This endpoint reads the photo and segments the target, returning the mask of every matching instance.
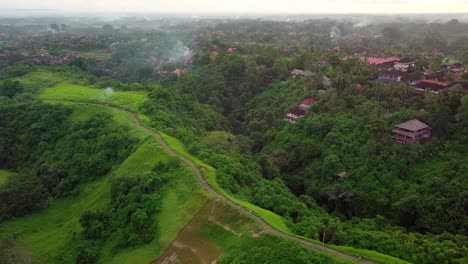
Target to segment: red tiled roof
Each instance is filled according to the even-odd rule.
[[[446,87],[450,84],[448,84],[446,83],[433,80],[422,80],[418,83],[421,84],[432,84],[441,86]]]
[[[308,98],[304,100],[299,104],[303,105],[301,104],[309,106],[315,103],[315,100],[312,98]]]
[[[420,80],[416,85],[417,88],[422,89],[428,91],[428,90],[430,91],[437,92],[442,90],[448,87],[450,85],[446,83],[433,80]]]
[[[365,58],[365,60],[368,64],[373,65],[378,65],[391,62],[396,62],[400,60],[400,58],[396,57],[383,58],[379,58],[369,57],[370,58]]]
[[[299,108],[293,108],[295,109],[291,109],[289,112],[289,114],[292,114],[299,117],[301,116],[305,116],[306,114],[307,113],[303,110]]]

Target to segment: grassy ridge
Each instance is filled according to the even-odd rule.
[[[50,87],[65,82],[68,78],[58,74],[48,71],[40,70],[38,71],[31,72],[19,78],[17,78],[26,89],[30,91]]]
[[[30,256],[39,263],[50,263],[55,257],[60,256],[60,262],[73,263],[73,239],[81,230],[79,219],[85,210],[96,210],[108,206],[110,201],[110,181],[111,177],[132,176],[138,176],[150,171],[157,162],[167,162],[170,158],[153,138],[149,138],[110,175],[84,185],[77,196],[63,199],[53,199],[47,209],[37,213],[0,224],[0,241],[4,241],[13,234],[20,234],[15,241],[13,250]],[[99,263],[147,263],[158,258],[175,238],[180,230],[185,226],[199,209],[206,202],[207,198],[190,170],[185,167],[185,172],[180,174],[177,178],[170,180],[161,190],[164,194],[162,210],[156,217],[155,222],[161,226],[159,237],[146,246],[124,250],[116,255],[112,252],[104,250]],[[102,111],[113,113],[115,118],[118,123],[130,125],[132,131],[137,128],[132,121],[128,113],[116,109],[93,105],[78,104],[68,103],[76,109],[69,119],[74,122],[85,120],[95,113]],[[142,140],[149,136],[141,129],[132,133]]]
[[[131,91],[120,92],[106,91],[106,89],[94,89],[79,85],[63,83],[44,90],[39,96],[40,99],[67,100],[82,102],[91,102],[108,103],[114,105],[118,105],[129,109],[133,111],[137,111],[139,105],[147,99],[146,93]]]
[[[180,154],[190,159],[199,167],[210,186],[218,192],[224,195],[234,202],[253,212],[274,228],[285,233],[292,234],[281,217],[270,211],[261,208],[227,194],[224,190],[220,188],[216,181],[216,170],[188,153],[184,148],[180,141],[168,135],[161,133],[161,135],[171,148]],[[64,91],[71,86],[68,85],[64,86],[59,86],[45,90],[41,97],[49,99],[72,100],[87,102],[91,101],[95,101],[91,94],[96,91],[86,91],[82,89],[92,90],[96,90],[80,86],[74,88],[70,91],[76,90],[73,98],[65,97],[67,91]],[[113,258],[104,258],[105,262],[123,263],[130,262],[139,262],[150,259],[155,251],[159,254],[163,251],[155,250],[151,245],[146,246],[131,250],[130,249],[120,253]],[[119,123],[124,123],[135,129],[135,125],[128,118],[128,113],[116,109],[93,105],[87,105],[89,111],[78,114],[72,115],[72,119],[80,120],[93,112],[92,108],[102,109],[98,111],[110,111],[116,114],[116,119],[120,119]],[[403,262],[394,262],[392,257],[370,251],[350,248],[336,248],[344,252],[350,251],[350,255],[361,256],[377,262],[390,263],[405,263]],[[179,189],[175,187],[172,192],[168,191],[167,195],[164,202],[167,213],[174,207],[174,203],[181,204],[177,197]],[[206,198],[202,193],[196,180],[192,177],[193,184],[198,186],[197,196],[187,200],[194,200],[195,208],[200,208]],[[172,226],[173,222],[172,217],[181,213],[177,211],[175,211],[159,218],[160,226]],[[175,228],[171,235],[162,235],[159,242],[160,248],[165,248],[176,236]],[[109,102],[114,105],[119,105],[119,101]],[[143,123],[147,124],[146,120],[142,120]],[[126,105],[121,106],[132,109]],[[141,155],[147,157],[147,154]],[[164,211],[160,215],[164,215]],[[163,243],[167,240],[167,244]],[[191,218],[186,218],[187,221]],[[123,118],[117,116],[124,116]],[[150,253],[151,248],[153,252]],[[51,92],[54,88],[55,91]],[[137,108],[133,107],[133,110]],[[128,163],[133,164],[134,162]]]
[[[207,198],[203,191],[194,178],[193,173],[190,169],[184,167],[184,173],[182,173],[176,178],[172,179],[165,185],[161,191],[163,193],[162,210],[156,217],[155,222],[160,228],[160,232],[157,239],[146,245],[134,248],[125,249],[116,254],[111,251],[111,247],[105,248],[99,263],[148,263],[156,259],[160,256],[176,237],[179,232],[190,220],[193,216],[206,202]],[[128,176],[137,177],[150,171],[157,162],[165,163],[170,160],[170,156],[164,152],[158,143],[153,139],[149,139],[144,143],[114,172],[113,177],[121,177]]]
[[[339,251],[344,252],[350,255],[357,257],[362,257],[366,259],[371,260],[377,263],[386,264],[409,264],[411,263],[391,256],[380,253],[379,252],[362,249],[353,248],[353,247],[342,246],[328,245],[329,247]]]
[[[84,121],[88,119],[95,114],[100,113],[107,113],[112,115],[114,120],[117,124],[122,125],[128,127],[130,135],[136,138],[142,138],[149,137],[147,133],[139,128],[132,120],[130,114],[127,112],[116,109],[112,107],[105,107],[101,105],[92,104],[83,102],[73,102],[62,100],[53,100],[45,99],[47,103],[65,105],[75,110],[71,114],[69,118],[70,122],[75,122]]]
[[[173,150],[189,159],[197,165],[200,169],[203,174],[205,179],[210,186],[217,192],[222,194],[227,197],[232,201],[237,204],[253,212],[263,220],[273,227],[278,230],[286,233],[291,234],[291,231],[289,230],[281,216],[277,215],[272,212],[259,207],[252,204],[236,198],[229,194],[224,191],[218,184],[216,180],[216,169],[206,164],[200,160],[193,156],[188,153],[184,148],[181,142],[175,138],[160,132],[161,135],[166,142]]]
[[[282,232],[293,235],[302,239],[310,241],[319,244],[323,244],[318,241],[315,241],[308,238],[298,236],[294,234],[289,230],[281,216],[242,200],[236,198],[227,193],[217,184],[216,177],[216,169],[204,163],[200,160],[188,153],[184,148],[181,142],[177,139],[160,132],[161,135],[168,145],[174,150],[192,161],[199,167],[203,174],[206,181],[213,189],[227,197],[235,203],[253,212],[272,227]],[[326,245],[326,246],[348,254],[357,257],[361,257],[379,263],[386,263],[403,264],[407,262],[394,257],[373,251],[349,247]]]

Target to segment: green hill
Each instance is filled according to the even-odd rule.
[[[61,199],[52,199],[45,210],[0,224],[0,237],[3,246],[0,257],[6,259],[14,253],[23,259],[51,263],[69,263],[74,262],[78,251],[85,246],[80,234],[83,230],[79,222],[82,215],[88,211],[105,210],[111,203],[111,182],[121,177],[139,178],[151,172],[155,167],[168,166],[174,161],[150,135],[147,130],[135,124],[130,113],[106,105],[106,101],[98,100],[103,91],[69,84],[60,84],[42,91],[39,97],[50,103],[64,105],[73,110],[67,120],[73,123],[85,121],[100,113],[111,114],[114,123],[127,127],[129,134],[139,140],[139,145],[131,155],[107,175],[99,179],[82,185],[79,189],[77,195]],[[116,250],[116,241],[112,236],[102,244],[98,259],[98,263],[142,263],[154,261],[162,256],[171,257],[173,252],[180,259],[189,257],[184,246],[180,250],[180,243],[191,243],[195,236],[197,241],[204,241],[197,250],[207,250],[207,254],[201,254],[203,258],[218,259],[222,256],[231,257],[234,251],[251,244],[268,246],[267,240],[258,238],[262,236],[261,228],[249,218],[219,201],[212,199],[201,187],[188,167],[183,166],[174,173],[166,173],[165,183],[160,190],[161,207],[154,219],[154,225],[159,227],[157,236],[150,243]],[[230,195],[217,184],[215,169],[189,154],[178,140],[161,132],[164,139],[173,150],[191,160],[201,169],[207,182],[216,190],[237,204],[253,212],[276,229],[287,233],[291,233],[284,221],[280,216]],[[109,104],[135,109],[144,101],[146,96],[142,93],[116,92],[115,97],[109,100]],[[336,263],[343,261],[315,251],[306,251],[306,255],[315,256],[326,262]],[[301,246],[294,245],[295,250],[300,250]],[[359,255],[357,248],[352,254]],[[279,242],[285,239],[273,238]],[[197,242],[189,247],[197,247]]]

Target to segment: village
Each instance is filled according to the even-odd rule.
[[[225,56],[260,57],[267,52],[275,56],[290,57],[294,54],[302,52],[297,45],[308,42],[313,35],[306,31],[300,31],[291,26],[284,31],[262,33],[267,39],[273,34],[277,34],[271,45],[253,41],[260,32],[244,33],[239,29],[229,27],[213,29],[206,27],[200,27],[194,40],[184,43],[178,40],[170,44],[164,40],[164,35],[151,31],[131,37],[127,33],[128,29],[124,26],[116,27],[105,25],[88,33],[80,31],[66,33],[71,29],[64,25],[51,24],[45,33],[20,33],[0,34],[0,70],[19,63],[33,67],[61,67],[72,66],[99,76],[117,77],[126,71],[135,72],[127,81],[145,80],[155,82],[173,78],[178,79],[185,74],[189,74],[195,60],[206,57],[207,61],[214,62]],[[332,26],[328,37],[331,45],[317,53],[312,65],[308,63],[307,68],[297,68],[281,73],[270,70],[261,83],[267,85],[277,78],[282,84],[291,81],[314,83],[319,87],[311,93],[306,93],[296,106],[289,109],[284,116],[285,121],[293,124],[313,113],[309,109],[320,101],[321,96],[332,90],[352,89],[354,94],[359,94],[369,86],[383,85],[390,88],[401,85],[409,87],[415,92],[422,94],[429,93],[437,94],[457,85],[468,91],[468,69],[460,62],[436,48],[426,52],[415,53],[399,51],[387,52],[387,46],[380,44],[379,49],[361,45],[366,40],[381,41],[385,35],[370,32],[342,34],[338,27]],[[394,131],[395,143],[408,144],[427,141],[431,138],[430,127],[419,120],[409,120],[397,126]],[[335,72],[333,65],[337,65],[336,60],[354,63],[355,68],[363,68],[369,75],[363,75],[359,82],[343,81]],[[136,68],[132,61],[137,60],[132,49],[137,46],[144,47]],[[157,53],[152,50],[154,45],[161,48]],[[179,30],[168,25],[169,30]],[[207,42],[217,43],[207,46]],[[419,130],[424,126],[423,133]]]
[[[356,58],[364,62],[376,72],[369,77],[369,81],[378,82],[389,86],[401,84],[409,86],[419,93],[439,93],[456,85],[460,85],[463,89],[468,90],[468,70],[464,68],[462,64],[457,62],[450,65],[443,64],[436,70],[432,70],[423,66],[419,65],[415,59],[407,58],[389,57],[381,58],[365,56],[364,49],[357,48],[353,56],[347,56],[342,59],[345,60]],[[431,128],[426,124],[417,119],[413,119],[397,125],[393,131],[393,137],[396,143],[403,145],[418,143],[423,143],[431,138]],[[307,109],[317,102],[314,98],[309,97],[300,102],[298,106],[290,110],[286,115],[284,120],[294,124],[300,119],[307,116]],[[313,79],[318,75],[308,70],[302,70],[296,69],[291,72],[291,78],[308,79]],[[318,96],[333,87],[332,82],[327,76],[322,75],[322,89],[318,91]],[[438,50],[434,49],[431,53],[431,56],[425,58],[428,62],[435,56],[440,56],[443,54]],[[316,66],[323,67],[327,67],[327,61],[320,61]],[[356,83],[355,89],[361,90],[363,85]],[[337,52],[341,49],[336,45],[332,50]]]

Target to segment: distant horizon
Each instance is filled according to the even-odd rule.
[[[251,12],[247,13],[243,12],[209,12],[171,11],[105,11],[101,10],[93,11],[76,10],[62,9],[18,8],[0,8],[0,11],[5,10],[17,12],[29,12],[41,14],[52,13],[59,13],[83,15],[183,15],[204,16],[202,15],[211,16],[238,16],[242,17],[255,16],[316,16],[324,15],[331,16],[360,16],[358,15],[367,16],[416,16],[423,15],[436,16],[449,15],[468,16],[468,12],[435,12],[391,13],[380,13],[376,12],[372,13],[361,12],[351,13],[342,13],[338,12],[334,13],[330,12],[311,12],[307,13],[305,12],[301,13],[297,12],[280,12],[276,13],[262,12]],[[8,16],[13,17],[17,14],[7,14],[0,12],[0,17]]]
[[[71,0],[64,2],[60,0],[18,0],[5,4],[0,4],[0,9],[7,10],[15,10],[19,12],[54,12],[102,14],[119,14],[123,13],[144,14],[178,14],[227,15],[231,14],[240,15],[326,15],[334,14],[339,15],[354,15],[358,14],[369,15],[414,15],[461,14],[468,14],[468,2],[464,0],[356,0],[330,0],[326,1],[316,0],[289,0],[285,1],[261,0],[254,1],[250,0],[225,1],[219,0],[200,0],[196,1],[182,0],[134,0],[129,3],[118,0]],[[15,14],[0,14],[6,16],[12,16]]]

